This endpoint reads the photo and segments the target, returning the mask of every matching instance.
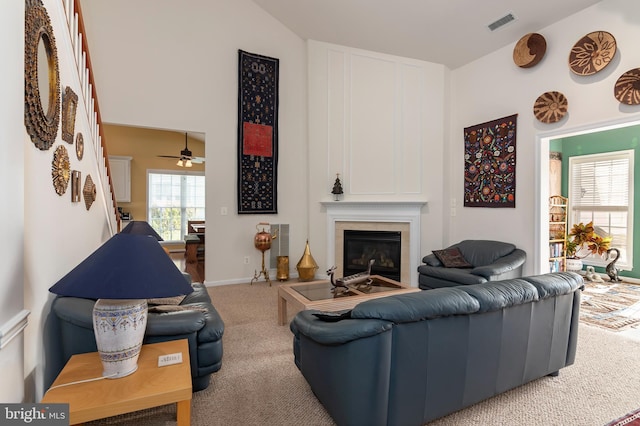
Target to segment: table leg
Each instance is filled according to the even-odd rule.
[[[191,412],[191,399],[177,402],[177,426],[190,426]]]
[[[286,325],[287,317],[287,303],[286,299],[280,296],[278,296],[278,321],[279,325]]]

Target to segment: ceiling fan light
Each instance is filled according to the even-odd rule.
[[[192,161],[189,159],[187,159],[185,163],[185,167],[192,167]]]
[[[182,167],[184,166],[182,158],[180,158],[176,164],[178,166]]]

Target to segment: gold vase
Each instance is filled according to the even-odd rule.
[[[280,281],[287,281],[289,278],[289,256],[277,256],[277,279]]]
[[[305,250],[303,255],[297,264],[296,268],[299,276],[299,280],[304,281],[309,281],[314,279],[316,270],[318,269],[318,266],[310,252],[309,244],[307,239]]]

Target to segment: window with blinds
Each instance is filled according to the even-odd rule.
[[[187,225],[189,220],[205,220],[205,177],[203,173],[197,172],[150,171],[147,173],[148,181],[147,214],[148,222],[159,235],[166,241],[182,241],[187,233]]]
[[[622,151],[573,157],[569,158],[569,197],[570,221],[568,231],[576,223],[593,221],[596,231],[600,236],[612,238],[611,247],[620,250],[620,258],[615,265],[622,269],[630,269],[632,264],[633,248],[633,177],[634,171],[633,160],[634,150]],[[607,261],[599,256],[592,255],[583,260],[587,264],[602,266],[606,265]]]

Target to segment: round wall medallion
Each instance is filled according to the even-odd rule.
[[[537,33],[529,33],[521,38],[516,45],[513,52],[513,60],[516,65],[522,68],[527,68],[535,66],[541,61],[545,54],[546,50],[546,41],[544,37]]]
[[[566,98],[562,93],[556,91],[552,91],[541,94],[535,101],[533,111],[536,118],[543,123],[555,123],[562,119],[566,114],[568,110],[568,102]]]
[[[66,191],[70,178],[70,164],[67,149],[63,146],[58,146],[55,151],[52,163],[52,177],[55,190],[58,195],[63,195]]]
[[[636,105],[640,104],[640,68],[635,68],[626,72],[619,77],[615,84],[614,93],[615,98],[621,103],[629,105]]]
[[[604,69],[611,61],[615,55],[617,48],[616,41],[613,35],[605,31],[597,31],[588,34],[581,38],[572,48],[569,57],[569,64],[570,68],[575,74],[584,76],[592,75]]]
[[[78,133],[76,137],[76,152],[77,158],[78,160],[82,160],[84,151],[84,144],[83,137],[82,133]]]
[[[60,110],[60,90],[58,58],[54,35],[50,20],[46,10],[40,0],[26,0],[25,7],[25,61],[24,65],[25,93],[24,122],[28,133],[33,143],[41,150],[48,150],[55,141],[59,124]]]

